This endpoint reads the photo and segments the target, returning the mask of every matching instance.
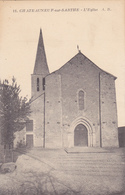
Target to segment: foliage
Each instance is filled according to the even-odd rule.
[[[16,149],[17,149],[20,148],[18,149],[22,148],[26,148],[26,144],[25,144],[24,140],[19,140],[21,141],[18,141],[16,145]]]
[[[2,142],[4,145],[9,144],[13,144],[14,137],[14,133],[17,131],[21,131],[25,124],[25,121],[29,115],[31,111],[30,110],[30,103],[27,99],[26,97],[20,97],[20,91],[21,93],[20,86],[17,85],[16,80],[13,76],[12,80],[12,82],[13,83],[9,84],[8,80],[5,80],[1,83],[0,81],[0,124],[1,122],[0,127],[2,134]]]

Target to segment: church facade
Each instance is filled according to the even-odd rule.
[[[35,64],[33,73],[31,76],[31,88],[32,92],[31,105],[32,114],[27,126],[26,135],[26,141],[28,145],[39,146],[46,148],[59,148],[82,147],[117,147],[118,145],[117,111],[116,100],[115,83],[116,77],[104,71],[97,66],[95,64],[79,51],[77,54],[59,69],[54,72],[50,73],[47,63],[42,33],[41,29],[38,44]]]

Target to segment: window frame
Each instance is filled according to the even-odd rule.
[[[33,132],[33,120],[27,120],[26,122],[26,133],[28,133],[31,132],[29,133]],[[32,122],[31,130],[27,130],[28,129],[27,124],[29,123]],[[30,129],[30,128],[29,127],[29,129]]]
[[[38,76],[37,78],[37,82],[36,86],[37,88],[37,92],[40,91],[40,84],[39,86],[40,80]]]
[[[81,87],[77,92],[77,101],[78,109],[79,111],[83,111],[86,110],[86,93]],[[83,101],[83,109],[80,109],[80,103],[79,99],[80,101],[79,95],[80,91],[82,91],[84,95],[83,98],[84,98]]]
[[[45,88],[45,76],[42,80],[43,90],[44,92]]]

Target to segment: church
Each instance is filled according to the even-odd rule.
[[[47,148],[61,148],[84,147],[118,147],[118,133],[116,95],[115,88],[115,83],[116,77],[100,68],[96,65],[83,54],[80,51],[71,59],[60,68],[52,73],[49,72],[43,40],[42,30],[40,30],[39,38],[34,69],[31,78],[31,109],[32,111],[30,119],[26,125],[26,141],[27,145],[31,146]]]

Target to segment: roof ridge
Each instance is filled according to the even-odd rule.
[[[64,66],[72,60],[74,59],[72,58],[74,58],[78,55],[83,55],[85,58],[86,59],[90,61],[94,67],[102,72],[103,72],[110,75],[111,76],[115,78],[113,79],[117,79],[117,77],[111,74],[104,70],[99,67],[87,57],[80,51],[78,53],[69,60],[63,65],[58,69],[52,72],[45,76],[48,76],[54,73],[56,73],[61,70]]]

